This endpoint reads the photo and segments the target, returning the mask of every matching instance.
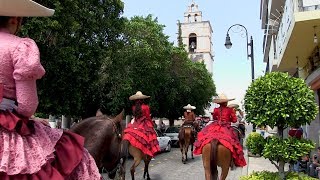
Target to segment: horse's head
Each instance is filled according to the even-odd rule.
[[[122,145],[121,145],[123,129],[122,122],[121,124],[124,114],[123,110],[120,114],[114,117],[103,115],[92,117],[84,120],[72,127],[71,131],[76,133],[85,137],[85,146],[89,152],[93,157],[99,169],[103,169],[107,171],[109,178],[114,178],[118,170],[120,170],[120,175],[124,177],[124,171],[121,175],[121,169],[125,169],[123,167],[125,159],[122,154]]]

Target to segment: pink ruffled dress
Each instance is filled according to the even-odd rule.
[[[76,134],[58,129],[53,129],[44,125],[38,121],[28,120],[35,113],[38,103],[36,84],[36,80],[41,78],[45,74],[45,70],[40,63],[40,59],[38,47],[34,41],[28,38],[22,38],[9,34],[5,29],[0,29],[0,106],[4,99],[10,99],[16,101],[17,108],[13,111],[0,109],[0,180],[60,180],[64,179],[85,180],[91,180],[101,179],[98,169],[93,158],[84,147],[84,138]]]

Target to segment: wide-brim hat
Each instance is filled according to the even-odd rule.
[[[193,110],[197,108],[196,107],[189,104],[188,105],[183,107],[183,109],[189,110]]]
[[[143,92],[139,91],[137,93],[129,97],[129,100],[140,100],[149,98],[151,97],[143,94],[141,93]]]
[[[223,103],[234,100],[235,98],[230,99],[228,98],[227,97],[225,94],[221,94],[219,95],[214,99],[213,100],[214,103],[219,103],[217,104],[222,103]]]
[[[31,0],[0,0],[0,16],[19,17],[42,17],[51,16],[54,14],[54,10],[41,5]]]
[[[237,104],[231,104],[229,105],[227,106],[229,107],[238,109],[236,108],[239,108],[239,105]]]

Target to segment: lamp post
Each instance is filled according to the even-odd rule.
[[[230,26],[228,30],[226,35],[226,39],[225,44],[224,44],[227,49],[230,49],[232,46],[231,40],[229,34],[230,29],[233,29],[231,28],[236,27],[240,29],[241,30],[236,32],[234,31],[232,32],[238,33],[242,33],[244,29],[247,42],[246,40],[247,46],[247,56],[248,60],[250,56],[251,61],[251,65],[252,81],[253,82],[255,78],[254,75],[254,58],[253,43],[253,39],[251,35],[250,40],[250,42],[249,43],[248,32],[246,28],[246,27],[240,24],[235,24],[231,26]],[[257,131],[256,130],[256,127],[254,123],[253,125],[253,132]],[[250,55],[249,52],[249,46],[250,48]]]

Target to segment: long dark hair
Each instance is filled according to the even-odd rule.
[[[5,28],[8,24],[8,20],[9,22],[10,17],[6,16],[0,16],[0,28]]]
[[[142,117],[143,113],[142,115],[142,110],[141,105],[143,104],[143,100],[136,100],[135,103],[135,108],[133,114],[135,118],[137,118]]]

